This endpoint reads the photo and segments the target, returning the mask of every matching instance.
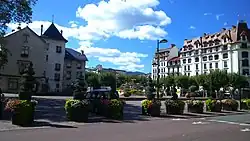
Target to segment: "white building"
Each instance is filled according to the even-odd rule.
[[[240,72],[243,75],[249,75],[249,68],[250,70],[249,64],[250,42],[250,29],[248,29],[247,23],[243,21],[240,21],[237,26],[233,26],[229,29],[222,28],[222,31],[212,34],[204,34],[203,36],[187,40],[185,39],[183,48],[181,49],[180,56],[181,63],[182,69],[182,74],[190,76],[209,73],[210,70],[218,69],[225,70],[230,73],[234,72],[236,73]]]
[[[172,45],[168,48],[162,49],[159,50],[159,54],[156,52],[152,62],[152,71],[151,76],[153,80],[156,80],[157,78],[157,55],[159,55],[159,61],[160,59],[159,67],[160,73],[159,71],[160,78],[161,78],[165,77],[174,72],[175,73],[180,72],[179,67],[179,65],[176,65],[172,64],[173,63],[179,64],[179,61],[175,60],[174,62],[171,61],[169,61],[173,58],[174,58],[178,57],[179,51],[175,44],[170,44]],[[170,63],[171,62],[171,64]]]

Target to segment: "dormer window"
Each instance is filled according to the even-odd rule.
[[[29,47],[27,46],[23,46],[21,52],[21,57],[28,57],[29,55]]]
[[[214,39],[215,45],[219,45],[220,44],[220,40],[219,39],[215,39],[215,41]]]
[[[82,66],[79,62],[77,65],[77,69],[81,69],[82,67]]]
[[[24,43],[28,43],[28,40],[29,34],[23,34],[24,38]]]
[[[207,48],[208,44],[205,40],[203,43],[205,48],[206,46]]]
[[[246,41],[246,35],[242,35],[244,36],[241,36],[241,39],[244,41]]]
[[[71,63],[69,61],[66,66],[67,68],[71,68]]]
[[[57,63],[55,65],[55,69],[56,71],[60,71],[61,67],[61,64]]]
[[[62,47],[60,46],[56,46],[56,52],[58,53],[62,53]]]
[[[209,42],[209,46],[213,46],[213,41],[211,39]]]

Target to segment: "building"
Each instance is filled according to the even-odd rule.
[[[159,50],[159,54],[156,52],[152,62],[152,71],[151,76],[153,80],[156,80],[157,78],[157,55],[159,55],[159,61],[160,61],[159,65],[160,73],[159,71],[160,78],[162,78],[168,76],[170,73],[177,72],[175,73],[180,72],[179,67],[179,65],[175,65],[175,63],[179,64],[179,61],[173,58],[178,58],[179,54],[179,50],[176,46],[175,44],[170,44],[172,45],[168,48],[161,49]],[[170,60],[173,59],[172,61]]]
[[[241,75],[245,75],[249,76],[249,68],[250,70],[249,64],[250,42],[250,30],[248,27],[246,22],[240,21],[237,26],[233,26],[229,29],[223,28],[219,32],[212,34],[206,34],[205,32],[203,36],[191,39],[185,39],[183,48],[181,49],[180,56],[181,63],[182,69],[182,74],[190,76],[209,73],[210,70],[218,69],[226,71],[230,73],[236,73],[240,72]]]
[[[84,76],[85,72],[86,61],[88,61],[88,60],[83,51],[80,53],[70,48],[66,48],[65,52],[64,65],[63,69],[64,71],[63,84],[63,88],[67,88],[68,86],[72,84],[72,82],[76,80],[78,78],[82,76]]]
[[[55,26],[53,22],[48,29],[43,33],[43,25],[41,25],[41,32],[40,36],[30,29],[28,26],[22,29],[19,27],[4,37],[7,43],[5,47],[10,51],[11,55],[8,56],[8,62],[0,71],[0,86],[4,92],[18,92],[19,88],[19,80],[21,76],[20,72],[25,69],[30,62],[34,63],[33,67],[35,72],[35,76],[40,83],[39,87],[39,91],[44,91],[59,92],[63,90],[70,80],[64,77],[71,70],[72,79],[76,79],[75,75],[84,75],[85,71],[85,63],[87,60],[86,56],[71,49],[66,49],[65,45],[68,41],[63,37],[62,33]],[[70,63],[73,68],[67,68]],[[75,64],[78,67],[73,67]],[[47,90],[44,90],[45,86]],[[66,72],[64,70],[66,67]]]

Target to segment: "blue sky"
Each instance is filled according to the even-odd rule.
[[[219,31],[223,27],[229,28],[233,25],[236,25],[238,20],[245,20],[250,24],[250,12],[249,10],[250,0],[104,0],[53,0],[39,0],[33,9],[33,23],[28,25],[36,32],[40,35],[40,25],[43,24],[45,29],[49,26],[52,19],[52,15],[54,15],[54,22],[58,28],[63,30],[63,34],[69,41],[66,46],[78,50],[84,50],[89,60],[86,67],[94,67],[101,63],[103,67],[121,69],[133,71],[151,72],[151,62],[153,54],[156,49],[156,39],[165,38],[170,42],[161,46],[161,48],[165,48],[174,43],[180,48],[183,44],[184,39],[199,36],[205,33],[211,33]],[[10,29],[16,28],[17,24],[14,23],[9,25]]]

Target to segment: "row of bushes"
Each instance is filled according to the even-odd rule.
[[[221,112],[222,108],[223,110],[232,111],[237,111],[238,109],[238,103],[237,101],[232,99],[216,100],[209,99],[205,101],[207,111],[214,112]],[[160,112],[161,102],[156,100],[143,100],[142,103],[142,113],[143,115],[158,116],[160,115]],[[183,114],[185,105],[185,102],[181,100],[171,100],[169,99],[165,101],[166,111],[167,114]],[[198,113],[203,113],[204,109],[204,102],[201,100],[190,100],[188,101],[187,102],[188,110],[189,112]]]
[[[84,100],[78,100],[70,99],[66,101],[65,108],[67,118],[71,121],[82,122],[87,122],[88,120],[88,116],[90,112],[95,113],[99,115],[114,119],[122,119],[123,117],[123,109],[125,102],[117,99],[107,100],[109,99],[104,99]]]

